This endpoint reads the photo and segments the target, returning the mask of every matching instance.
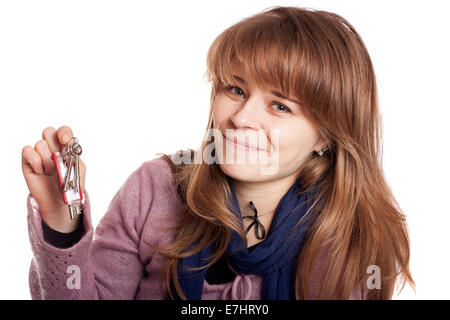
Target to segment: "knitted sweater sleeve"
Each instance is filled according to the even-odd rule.
[[[44,239],[43,226],[39,208],[33,196],[29,194],[27,200],[29,237],[33,255],[29,271],[29,286],[32,299],[134,299],[139,283],[143,276],[144,268],[139,255],[139,240],[143,223],[152,203],[151,176],[143,165],[131,174],[113,198],[105,214],[94,231],[91,220],[91,210],[89,196],[85,190],[85,202],[82,206],[83,212],[82,220],[84,232],[78,241],[69,247],[63,248],[51,244]]]

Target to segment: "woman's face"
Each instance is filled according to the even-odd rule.
[[[300,166],[311,153],[320,150],[324,145],[324,141],[320,138],[317,128],[304,114],[299,103],[291,100],[287,97],[282,98],[270,88],[261,88],[254,86],[236,72],[232,74],[236,80],[233,86],[218,92],[213,103],[213,127],[215,135],[216,150],[222,171],[229,176],[237,180],[250,182],[274,180],[297,174]],[[248,148],[239,147],[240,143],[247,143]]]

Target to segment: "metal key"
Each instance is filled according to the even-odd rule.
[[[63,151],[63,153],[67,153],[70,158],[66,176],[64,181],[63,190],[66,192],[70,188],[74,188],[78,192],[80,192],[80,180],[79,157],[82,152],[82,148],[78,142],[77,138],[73,137],[74,142],[68,145]],[[75,202],[70,204],[69,203],[69,208],[70,216],[72,220],[74,219],[76,214],[81,214],[81,202]],[[73,169],[74,171],[74,176],[73,180],[69,180]]]
[[[66,191],[70,188],[75,188],[78,193],[80,190],[80,176],[79,161],[79,157],[82,153],[82,148],[78,142],[77,138],[73,137],[74,142],[66,146],[67,150],[63,150],[63,153],[67,151],[70,158],[69,164],[67,168],[67,173],[64,182],[63,190]],[[74,180],[71,181],[70,178],[72,171],[73,166],[74,168]]]
[[[81,204],[77,204],[79,203],[75,204],[71,204],[69,205],[69,209],[71,220],[75,219],[75,215],[77,214],[81,214]]]
[[[80,169],[79,158],[82,152],[82,148],[78,142],[77,138],[73,137],[68,144],[64,147],[62,151],[53,153],[51,157],[57,169],[57,175],[56,175],[59,187],[61,188],[63,201],[69,206],[70,215],[71,219],[75,219],[75,214],[82,214],[82,206],[85,202],[85,197],[81,191],[80,182]]]

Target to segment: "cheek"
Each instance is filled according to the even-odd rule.
[[[213,107],[212,115],[214,124],[213,128],[220,128],[221,124],[229,120],[232,115],[232,107],[229,106],[228,107],[223,98],[218,96],[213,104],[212,109]]]
[[[297,166],[303,162],[304,160],[313,150],[314,145],[317,138],[317,132],[313,127],[306,122],[302,121],[303,122],[297,122],[291,125],[283,127],[279,134],[279,148],[278,148],[280,159],[283,163],[289,164],[291,162]]]

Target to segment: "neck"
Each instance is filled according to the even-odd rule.
[[[270,216],[270,212],[273,214],[279,202],[293,184],[296,179],[296,175],[292,175],[280,179],[267,181],[249,182],[247,181],[233,180],[233,187],[234,187],[241,211],[242,215],[253,215],[253,211],[248,203],[252,200],[258,211],[258,214],[262,215],[266,214]]]

